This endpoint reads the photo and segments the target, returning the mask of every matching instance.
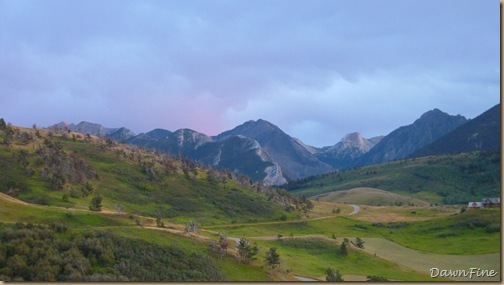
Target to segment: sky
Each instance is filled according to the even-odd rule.
[[[346,134],[357,131],[367,138],[387,134],[399,127],[410,124],[424,113],[435,108],[451,114],[473,118],[500,102],[500,47],[499,0],[431,0],[415,1],[393,0],[220,0],[204,1],[56,0],[0,0],[0,117],[15,125],[30,127],[35,124],[43,128],[62,121],[76,123],[87,121],[110,127],[126,127],[137,133],[163,128],[171,131],[188,128],[210,135],[216,135],[250,120],[265,119],[276,125],[288,134],[316,147],[334,145]]]

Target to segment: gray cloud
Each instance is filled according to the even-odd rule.
[[[316,146],[334,144],[348,132],[359,131],[368,137],[387,133],[399,126],[409,124],[427,110],[437,108],[450,113],[474,117],[499,102],[499,3],[492,1],[423,1],[375,0],[353,1],[186,1],[46,1],[0,1],[0,116],[16,124],[28,126],[32,124],[47,125],[63,120],[76,122],[87,120],[114,127],[125,126],[139,132],[161,127],[173,130],[186,127],[213,135],[251,119],[264,118],[278,125],[288,133]]]

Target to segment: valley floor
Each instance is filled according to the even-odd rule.
[[[383,222],[382,214],[385,218],[393,212],[396,221],[419,222],[453,216],[455,210],[437,209],[424,210],[420,208],[396,207],[378,207],[341,204],[328,202],[314,202],[315,207],[309,215],[300,220],[263,222],[202,227],[198,233],[186,233],[183,225],[168,224],[163,228],[155,227],[155,218],[141,217],[144,230],[167,232],[186,238],[208,243],[216,240],[219,233],[224,233],[231,242],[228,254],[236,255],[235,245],[241,237],[258,244],[264,253],[266,247],[277,247],[281,255],[282,264],[280,269],[270,275],[275,280],[325,280],[324,270],[329,267],[340,269],[345,280],[364,281],[368,275],[385,276],[390,280],[417,281],[500,281],[500,274],[494,277],[471,278],[467,277],[434,278],[430,276],[431,269],[436,268],[440,270],[468,270],[475,267],[485,269],[500,271],[500,248],[495,248],[493,242],[488,245],[494,247],[484,254],[442,254],[409,248],[396,242],[398,238],[391,234],[392,240],[383,236],[383,232],[370,226],[370,222]],[[67,212],[71,210],[56,207],[33,205],[0,193],[0,200],[3,205],[14,205],[46,211]],[[357,236],[364,240],[366,246],[362,249],[352,247],[348,256],[342,256],[337,253],[342,241],[346,238],[350,240]],[[102,227],[106,229],[118,228],[139,228],[124,218],[122,225]],[[105,211],[92,215],[117,216],[113,211]],[[436,251],[434,244],[440,241],[433,238],[433,250]],[[258,259],[252,266],[262,266]],[[412,216],[411,212],[419,212],[419,217]],[[478,242],[478,238],[474,238],[472,242]],[[325,248],[333,252],[323,252]],[[89,212],[85,209],[76,211]],[[489,241],[482,237],[482,242]]]

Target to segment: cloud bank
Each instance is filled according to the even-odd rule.
[[[212,136],[251,119],[266,119],[308,144],[319,146],[333,145],[349,132],[359,131],[366,137],[386,134],[399,126],[410,124],[423,113],[434,108],[472,118],[500,101],[499,30],[499,3],[494,1],[374,1],[370,0],[258,1],[27,1],[0,1],[0,116],[15,124],[29,126],[34,123],[45,126],[64,120],[77,123],[83,120],[100,123],[110,127],[126,126],[139,134],[158,127],[171,130],[190,128]]]

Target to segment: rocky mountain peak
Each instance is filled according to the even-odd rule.
[[[434,122],[438,120],[449,120],[461,122],[465,122],[467,119],[464,117],[460,115],[450,115],[436,108],[434,109],[426,112],[420,116],[420,118],[415,121],[414,124],[416,124],[427,121],[430,122]]]
[[[357,159],[362,156],[375,146],[380,140],[380,137],[375,137],[372,141],[365,138],[358,132],[354,132],[346,135],[336,144],[334,146],[326,147],[322,148],[319,152],[315,154],[320,160],[338,169],[343,169],[348,167]]]
[[[184,128],[185,129],[180,129],[176,131],[173,133],[177,139],[178,141],[179,146],[183,146],[183,145],[188,143],[193,144],[197,147],[207,142],[213,141],[212,140],[212,138],[206,135],[190,129]]]
[[[363,153],[367,152],[368,151],[376,144],[369,140],[365,138],[358,132],[354,132],[346,135],[341,139],[339,143],[334,146],[329,148],[329,151],[340,151],[344,149],[354,148],[358,149]]]
[[[367,140],[362,137],[362,135],[358,132],[355,132],[345,135],[341,142],[348,143],[353,146],[358,147],[360,147],[366,144],[367,142]]]
[[[444,112],[437,108],[435,108],[433,109],[428,111],[423,114],[422,114],[420,118],[427,117],[443,115],[448,115],[448,114]]]
[[[214,137],[216,139],[221,139],[232,136],[237,135],[242,135],[246,137],[249,137],[257,139],[258,137],[267,136],[271,135],[271,133],[283,133],[283,131],[273,124],[267,121],[262,119],[256,120],[258,121],[250,120],[238,126],[231,130],[222,133]]]

